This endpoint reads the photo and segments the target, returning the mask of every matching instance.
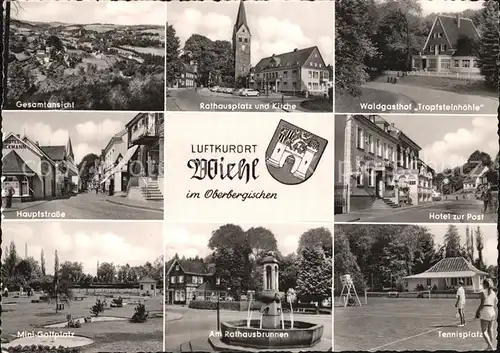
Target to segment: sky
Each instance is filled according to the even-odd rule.
[[[185,256],[186,258],[199,256],[200,257],[205,257],[213,252],[208,248],[208,243],[213,231],[226,223],[219,224],[215,223],[170,223],[166,225],[165,236],[165,257],[167,260],[173,257],[177,253],[180,257]],[[240,223],[239,226],[246,230],[253,227],[263,227],[268,229],[275,235],[279,251],[284,255],[287,255],[295,252],[298,246],[300,236],[309,229],[323,227],[331,229],[331,224],[311,223],[301,223],[287,224],[283,223],[277,224],[244,224]]]
[[[47,22],[58,22],[80,24],[94,24],[92,23],[127,25],[158,25],[165,26],[166,18],[165,2],[156,2],[151,1],[143,2],[127,2],[123,1],[113,2],[108,1],[102,2],[91,1],[87,2],[63,1],[39,1],[37,2],[20,2],[21,9],[17,13],[13,12],[13,17],[24,21]]]
[[[422,148],[419,155],[422,160],[438,172],[446,168],[463,165],[471,154],[476,150],[481,150],[488,153],[494,159],[499,150],[497,130],[498,121],[496,116],[484,116],[478,117],[458,115],[454,116],[408,115],[401,116],[395,115],[382,116],[389,122],[394,124]]]
[[[484,247],[483,252],[483,260],[487,266],[497,264],[498,252],[497,248],[498,240],[496,225],[479,225],[483,234]],[[435,244],[444,245],[444,238],[448,225],[446,224],[436,224],[434,225],[425,225],[434,236]],[[465,231],[466,225],[458,224],[457,226],[462,241],[462,245],[465,245],[466,240],[465,236],[466,230]],[[477,228],[477,225],[473,225],[469,227],[474,230]],[[475,256],[477,256],[477,250],[475,250]]]
[[[332,64],[333,58],[333,1],[298,2],[268,1],[245,1],[245,7],[249,29],[252,35],[251,54],[251,64],[256,65],[260,59],[275,54],[279,54],[316,45],[318,46],[326,64]],[[173,25],[181,42],[181,47],[192,34],[204,35],[212,40],[226,40],[231,41],[233,28],[238,11],[239,1],[226,1],[220,2],[208,1],[198,2],[194,1],[184,2],[168,2],[167,9],[167,17],[168,23]]]
[[[139,266],[144,264],[148,261],[152,263],[160,256],[163,245],[162,233],[163,229],[162,222],[141,222],[109,221],[105,222],[95,221],[90,222],[76,221],[66,222],[48,221],[21,222],[15,221],[3,221],[2,226],[2,244],[4,248],[14,241],[19,255],[24,258],[26,243],[28,248],[27,254],[39,262],[41,252],[43,248],[47,274],[53,274],[54,262],[54,254],[57,249],[60,264],[66,261],[83,263],[83,269],[85,273],[96,274],[97,262],[106,262],[121,265]]]
[[[4,134],[12,133],[21,135],[21,138],[24,134],[34,141],[39,141],[39,145],[66,145],[70,135],[76,162],[78,164],[85,155],[89,153],[93,153],[100,155],[102,149],[104,149],[112,136],[118,133],[125,128],[125,124],[134,118],[137,113],[105,112],[49,112],[37,111],[36,113],[32,112],[3,112],[2,130]]]
[[[432,13],[449,12],[461,12],[468,9],[481,9],[484,1],[476,1],[476,2],[464,0],[420,0],[418,1],[421,5],[424,16]]]

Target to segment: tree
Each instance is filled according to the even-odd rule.
[[[322,247],[325,252],[329,258],[333,256],[332,252],[333,242],[331,231],[326,228],[323,227],[311,229],[302,234],[299,240],[299,243],[297,251],[300,254],[304,248],[309,247],[314,247],[318,246]]]
[[[80,282],[85,275],[83,271],[83,264],[78,262],[73,262],[67,261],[60,265],[60,274],[61,278],[67,279],[71,284],[76,284],[80,283]]]
[[[444,237],[445,247],[445,257],[458,257],[462,255],[462,251],[460,243],[460,236],[457,227],[454,225],[448,225],[447,231]]]
[[[300,256],[299,265],[299,272],[297,278],[297,287],[298,297],[301,301],[308,302],[316,302],[320,303],[326,299],[331,298],[332,294],[331,290],[332,286],[332,259],[326,258],[324,250],[320,247],[305,247],[299,255]]]
[[[480,270],[485,271],[486,267],[483,260],[483,256],[482,252],[484,248],[484,242],[482,232],[480,226],[478,226],[475,231],[476,244],[476,248],[478,253],[478,257],[476,261],[475,266]]]
[[[110,284],[115,282],[116,269],[114,265],[110,263],[105,262],[101,264],[97,270],[97,276],[100,282]]]
[[[433,236],[427,232],[419,236],[417,249],[415,250],[414,257],[413,273],[421,273],[431,268],[434,264],[438,262]]]
[[[365,63],[366,60],[375,56],[377,52],[375,47],[370,38],[371,35],[374,31],[374,21],[370,14],[373,14],[375,9],[375,2],[372,0],[336,0],[335,5],[335,51],[336,55],[335,60],[335,87],[341,93],[347,92],[352,95],[356,95],[360,94],[359,87],[367,81],[369,77],[366,72],[368,68]]]
[[[333,262],[334,264],[334,272],[336,277],[349,274],[353,280],[355,287],[359,289],[365,289],[366,286],[364,277],[356,261],[356,256],[351,251],[348,238],[342,227],[336,226],[334,232],[335,235],[334,240],[334,247],[335,253]],[[335,290],[339,291],[343,288],[339,288],[339,283],[335,281]]]
[[[170,24],[167,23],[167,29],[166,50],[167,60],[168,64],[166,70],[166,79],[167,85],[171,85],[180,77],[182,70],[182,63],[180,59],[180,41],[176,34],[175,28]]]
[[[250,248],[252,249],[252,253],[256,256],[258,253],[278,250],[277,246],[277,242],[274,234],[270,230],[263,227],[252,227],[246,231],[246,234]]]
[[[3,266],[4,270],[5,273],[7,277],[11,277],[15,275],[15,271],[16,267],[20,260],[19,256],[17,254],[16,246],[14,242],[12,241],[9,246],[9,248],[7,252],[6,250],[6,255]]]
[[[46,276],[45,260],[44,253],[43,249],[42,248],[40,257],[41,257],[40,263],[41,271],[42,276]]]
[[[80,173],[80,177],[83,183],[90,183],[94,179],[95,175],[97,175],[100,162],[99,156],[93,153],[89,153],[82,158],[81,162],[77,166]]]
[[[280,291],[285,292],[291,288],[295,289],[297,286],[297,277],[299,272],[298,261],[298,256],[292,253],[286,256],[280,261],[279,266],[279,287]],[[262,273],[259,273],[259,277],[262,281]]]
[[[56,313],[57,313],[59,309],[58,305],[59,289],[59,260],[57,252],[57,249],[55,252],[54,277],[53,282],[54,293],[56,298]]]
[[[484,2],[479,24],[479,30],[481,34],[478,51],[478,65],[487,85],[497,90],[498,90],[500,70],[499,72],[500,63],[499,22],[499,6],[497,1],[488,1]]]

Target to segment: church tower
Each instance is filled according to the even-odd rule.
[[[234,66],[235,72],[235,81],[237,81],[239,77],[245,77],[250,74],[251,56],[251,34],[247,22],[244,4],[243,0],[240,0],[238,12],[235,24],[233,30],[233,36],[232,40],[233,46],[233,53],[235,62]]]

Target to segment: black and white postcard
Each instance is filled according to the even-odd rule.
[[[334,227],[334,333],[335,351],[480,351],[496,351],[497,324],[495,303],[498,278],[498,237],[496,225],[461,225],[445,224],[420,226],[414,225],[352,225],[342,224]],[[482,304],[481,297],[485,298]]]
[[[166,5],[161,2],[78,2],[71,1],[43,2],[7,1],[6,28],[3,39],[8,48],[8,62],[5,66],[7,77],[4,93],[4,109],[15,110],[105,110],[163,111],[164,107],[165,39]]]
[[[332,351],[332,262],[333,244],[331,224],[290,224],[169,223],[165,230],[165,299],[166,303],[165,320],[165,351],[177,353],[199,351],[208,352],[231,351],[247,352],[286,351]]]
[[[498,85],[499,25],[498,18],[499,4],[495,1],[477,1],[417,0],[413,1],[393,0],[348,0],[336,2],[335,17],[335,113],[418,113],[441,114],[495,114],[498,107]]]
[[[164,113],[40,112],[36,114],[25,112],[8,112],[3,114],[2,185],[2,208],[7,219],[145,219],[163,220],[164,166]]]
[[[499,148],[497,130],[498,120],[496,116],[481,116],[477,117],[461,115],[451,116],[415,115],[411,116],[385,115],[335,115],[335,222],[429,223],[487,223],[496,224],[498,219],[498,188]]]
[[[2,244],[6,251],[2,256],[2,334],[2,350],[9,352],[72,352],[89,353],[119,351],[129,352],[144,351],[158,352],[163,349],[163,284],[164,262],[162,251],[162,222],[46,222],[37,221],[31,222],[2,224]]]
[[[225,111],[254,112],[258,111],[277,112],[333,112],[333,1],[253,1],[231,0],[222,2],[178,1],[168,3],[167,20],[167,111]]]

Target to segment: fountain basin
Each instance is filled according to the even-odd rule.
[[[277,348],[282,349],[305,348],[312,347],[318,343],[321,339],[323,334],[323,325],[299,321],[294,321],[294,327],[291,329],[291,321],[284,321],[284,329],[279,328],[273,329],[260,329],[260,320],[251,320],[250,327],[247,327],[247,320],[238,320],[238,321],[221,322],[221,335],[220,339],[224,344],[237,346],[261,349]]]
[[[66,348],[74,348],[87,346],[92,344],[95,342],[91,339],[86,337],[80,336],[67,336],[62,335],[59,337],[50,336],[49,334],[40,332],[33,337],[27,337],[17,338],[8,343],[2,343],[2,349],[7,349],[19,346],[24,347],[28,347],[34,345],[40,345],[44,346],[57,347],[62,346]]]

